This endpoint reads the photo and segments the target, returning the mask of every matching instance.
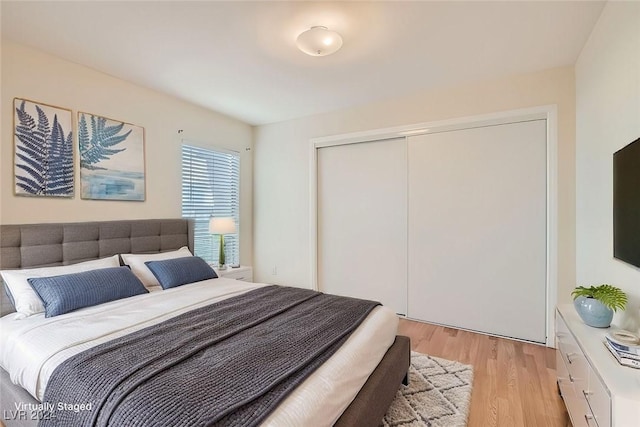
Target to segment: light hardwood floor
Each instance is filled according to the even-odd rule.
[[[564,427],[571,424],[563,402],[557,393],[555,363],[555,350],[542,346],[489,336],[451,328],[401,319],[398,334],[410,336],[412,350],[438,357],[474,365],[474,381],[468,427],[517,427],[521,426],[542,427]]]

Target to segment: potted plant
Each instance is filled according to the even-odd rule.
[[[627,303],[627,296],[620,288],[606,284],[588,287],[578,286],[573,290],[572,295],[574,299],[574,306],[582,319],[587,325],[594,327],[605,328],[610,326],[614,312],[618,309],[624,310]]]

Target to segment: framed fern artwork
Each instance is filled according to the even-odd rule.
[[[72,118],[72,111],[66,109],[24,99],[14,97],[14,133],[15,155],[14,162],[15,194],[21,196],[70,197],[74,196],[74,184]]]
[[[145,193],[144,131],[143,127],[83,112],[78,112],[78,134],[80,161],[81,199],[145,201]]]

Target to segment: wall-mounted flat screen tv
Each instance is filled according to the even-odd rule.
[[[614,245],[614,257],[640,268],[640,137],[638,139],[613,154],[613,223]]]

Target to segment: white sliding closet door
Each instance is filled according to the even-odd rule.
[[[545,343],[546,317],[546,120],[533,121],[446,132],[410,137],[408,144],[408,284],[408,316],[416,319],[504,336]]]
[[[318,193],[317,199],[318,229],[318,289],[324,292],[379,301],[399,313],[406,314],[407,270],[407,205],[406,142],[405,138],[319,148],[317,153]]]

